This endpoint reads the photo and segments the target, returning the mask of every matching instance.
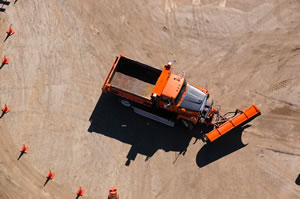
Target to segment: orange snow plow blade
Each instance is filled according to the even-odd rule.
[[[255,104],[241,112],[231,119],[227,121],[218,127],[206,134],[205,134],[209,141],[212,142],[223,135],[240,125],[252,119],[260,114],[260,111],[256,105]]]

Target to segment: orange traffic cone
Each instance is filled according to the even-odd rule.
[[[8,59],[5,55],[2,59],[2,65],[9,64],[9,57]]]
[[[3,113],[8,113],[10,111],[10,107],[5,104],[5,105],[2,109]]]
[[[53,174],[51,170],[49,170],[49,172],[47,176],[47,178],[52,180],[54,178],[55,174],[54,172]]]
[[[108,199],[119,199],[119,194],[118,196],[117,190],[113,185],[109,190],[109,194]]]
[[[6,32],[9,36],[13,35],[15,32],[12,28],[12,23],[9,28]]]
[[[17,160],[19,160],[23,155],[24,154],[28,152],[29,148],[30,147],[26,147],[24,143],[22,147],[21,146],[20,154]]]
[[[80,186],[77,192],[77,196],[83,196],[85,192],[85,190],[81,188],[83,187]]]
[[[47,176],[45,177],[47,178],[44,184],[45,187],[46,185],[48,182],[48,181],[53,179],[55,175],[56,174],[52,173],[51,169],[49,169],[49,172]]]
[[[28,152],[29,148],[30,147],[26,147],[24,143],[23,145],[20,152],[24,153]]]

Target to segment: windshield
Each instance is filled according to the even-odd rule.
[[[175,104],[177,105],[181,99],[184,92],[185,92],[187,83],[186,83],[185,79],[184,82],[180,91],[175,100]]]

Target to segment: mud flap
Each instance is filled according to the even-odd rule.
[[[241,112],[231,119],[227,121],[218,127],[206,134],[205,135],[205,141],[209,141],[212,142],[233,129],[242,124],[248,122],[256,116],[260,115],[260,111],[256,105],[252,105],[252,106],[248,108]]]

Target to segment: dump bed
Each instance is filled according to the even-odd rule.
[[[162,71],[154,67],[144,64],[121,55],[121,56],[117,57],[112,67],[111,71],[110,71],[102,88],[104,92],[111,92],[117,95],[142,103],[142,100],[151,100],[152,92],[159,77]]]

